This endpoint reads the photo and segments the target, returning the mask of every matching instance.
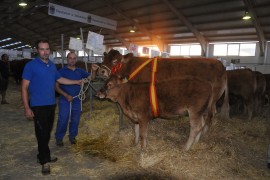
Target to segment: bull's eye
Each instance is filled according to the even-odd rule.
[[[103,69],[102,73],[104,74],[105,72]]]

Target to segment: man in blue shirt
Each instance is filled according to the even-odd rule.
[[[63,139],[66,133],[67,127],[69,122],[69,140],[71,144],[76,144],[76,137],[78,134],[78,127],[80,119],[81,111],[81,100],[77,97],[80,92],[80,86],[76,85],[65,85],[56,83],[56,91],[60,94],[59,103],[59,111],[56,132],[55,131],[56,145],[59,146],[63,146]],[[91,75],[82,69],[77,67],[76,68],[77,56],[74,52],[70,52],[67,56],[67,66],[59,70],[61,76],[69,79],[76,80],[87,78],[90,80],[94,79],[96,75],[96,70],[98,69],[98,65],[92,63],[92,73]]]
[[[81,85],[83,80],[71,80],[61,77],[60,73],[57,70],[55,65],[49,58],[50,53],[49,42],[46,40],[39,40],[36,45],[38,57],[27,63],[24,69],[22,77],[22,99],[24,107],[25,115],[28,119],[34,119],[35,133],[38,145],[38,153],[37,157],[38,161],[42,166],[42,174],[50,174],[50,167],[49,162],[56,162],[58,158],[52,158],[50,154],[49,144],[51,131],[53,127],[56,101],[55,96],[55,83],[58,82],[62,84],[70,84],[68,85],[76,84]]]

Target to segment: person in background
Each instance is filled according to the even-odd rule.
[[[77,140],[75,139],[78,134],[78,128],[80,120],[81,110],[81,101],[77,96],[80,92],[80,86],[76,85],[65,85],[56,83],[56,91],[60,94],[59,101],[59,111],[57,125],[55,134],[56,144],[58,146],[63,146],[63,139],[66,133],[68,124],[69,122],[69,140],[71,144],[76,144]],[[67,78],[75,80],[84,79],[82,78],[87,78],[92,81],[96,76],[96,71],[99,67],[95,64],[92,64],[92,73],[91,75],[84,70],[80,68],[76,67],[77,56],[74,52],[70,52],[67,56],[67,66],[66,66],[59,70],[61,76]]]
[[[38,145],[38,151],[37,158],[38,162],[43,166],[41,171],[43,175],[49,174],[51,172],[49,163],[58,161],[56,157],[52,157],[50,151],[49,147],[50,135],[53,127],[56,103],[55,92],[55,83],[58,82],[62,84],[67,84],[71,85],[74,84],[81,85],[83,80],[71,80],[61,77],[60,73],[58,72],[54,63],[49,59],[50,51],[49,42],[46,40],[39,40],[36,45],[38,56],[34,59],[26,64],[23,72],[22,79],[22,100],[24,108],[24,113],[26,118],[34,120],[35,133]]]
[[[10,72],[9,69],[9,56],[7,54],[3,54],[1,57],[0,66],[0,92],[2,96],[2,99],[1,104],[9,104],[6,100],[6,92],[8,87],[9,77]]]

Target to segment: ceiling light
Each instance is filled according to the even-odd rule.
[[[20,0],[19,2],[19,6],[25,7],[26,5],[27,7],[27,2],[23,0]]]
[[[251,19],[251,16],[250,15],[246,10],[245,14],[242,19],[245,20]]]
[[[134,26],[132,26],[129,31],[131,33],[137,32],[136,31],[136,27]]]

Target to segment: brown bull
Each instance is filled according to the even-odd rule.
[[[184,150],[188,150],[195,143],[199,140],[201,133],[206,131],[213,115],[212,110],[212,88],[210,83],[198,79],[190,78],[179,78],[181,79],[169,80],[170,81],[156,83],[156,91],[158,102],[158,108],[159,110],[158,117],[166,119],[181,116],[187,114],[189,115],[190,123],[190,134]],[[141,142],[141,147],[142,149],[146,147],[148,126],[150,121],[155,118],[152,113],[149,97],[150,99],[149,83],[130,83],[132,82],[123,83],[117,76],[112,76],[107,82],[104,87],[106,91],[97,93],[102,98],[105,96],[115,102],[118,102],[123,110],[124,114],[130,118],[135,125],[135,143],[137,144],[140,136]]]
[[[228,80],[229,94],[233,96],[241,97],[243,101],[244,105],[244,112],[248,114],[248,120],[252,119],[255,108],[256,97],[255,95],[257,86],[256,79],[256,74],[252,71],[249,69],[238,69],[236,70],[228,70],[227,72]]]
[[[197,78],[208,82],[212,85],[213,89],[213,101],[216,102],[223,96],[223,101],[221,109],[221,118],[225,119],[229,119],[229,105],[227,83],[227,78],[226,71],[222,63],[216,59],[202,58],[158,58],[156,78],[157,82],[167,81],[168,80],[187,77],[192,78]],[[130,74],[138,67],[149,58],[145,58],[133,57],[132,53],[123,57],[117,50],[111,50],[108,54],[104,54],[104,60],[101,67],[98,72],[100,76],[104,76],[107,78],[109,77],[112,71],[117,75],[123,78],[125,77],[129,78]],[[132,82],[150,82],[152,70],[152,64],[148,63],[132,80]],[[213,112],[216,112],[216,107],[214,104],[213,108]]]

